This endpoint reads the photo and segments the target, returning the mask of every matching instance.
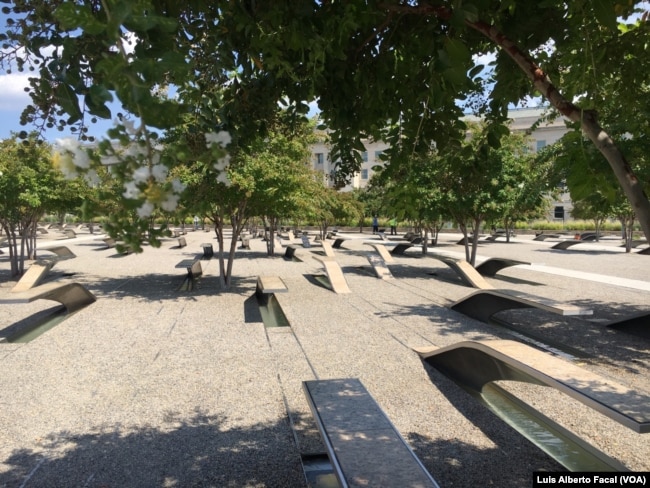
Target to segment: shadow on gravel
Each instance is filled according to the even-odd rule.
[[[435,335],[445,335],[462,333],[468,335],[467,340],[479,340],[485,337],[498,336],[514,340],[521,340],[509,332],[513,330],[550,345],[560,344],[582,352],[594,362],[625,368],[629,373],[646,375],[650,374],[650,339],[607,326],[613,320],[634,316],[649,311],[637,305],[622,303],[615,304],[589,300],[578,300],[570,302],[577,306],[593,309],[595,315],[582,318],[562,316],[536,309],[520,309],[503,311],[494,315],[495,323],[487,324],[473,319],[449,309],[434,304],[422,306],[395,306],[393,314],[406,318],[413,316],[427,317],[435,328]],[[499,326],[500,322],[505,322],[509,328]]]
[[[87,275],[84,284],[98,299],[105,298],[121,299],[126,298],[139,298],[145,300],[157,300],[161,301],[190,299],[194,297],[205,296],[217,296],[223,293],[231,295],[249,295],[254,292],[256,283],[257,277],[233,277],[232,282],[228,290],[222,290],[220,286],[220,276],[216,275],[203,275],[198,280],[198,286],[190,291],[178,291],[179,287],[183,282],[187,275],[186,271],[179,269],[176,274],[158,273],[141,274],[128,279],[120,278],[107,278]],[[219,273],[217,268],[214,273]]]
[[[532,471],[566,471],[563,467],[522,436],[461,388],[434,368],[423,362],[423,366],[427,372],[432,382],[457,410],[488,437],[496,447],[480,449],[472,445],[468,445],[453,438],[447,442],[431,442],[416,433],[404,435],[413,447],[416,454],[430,471],[441,486],[484,486],[519,487],[532,485]]]
[[[242,427],[227,427],[227,417],[202,412],[198,406],[192,416],[186,419],[180,412],[166,411],[160,421],[161,427],[116,427],[98,426],[91,433],[54,432],[40,441],[41,447],[38,451],[25,449],[15,450],[4,460],[4,469],[0,476],[0,486],[28,486],[33,488],[61,486],[94,487],[165,487],[170,486],[215,487],[238,486],[297,487],[305,486],[304,477],[299,457],[286,421]]]

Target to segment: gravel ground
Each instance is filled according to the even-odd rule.
[[[77,239],[59,240],[54,232],[41,237],[41,245],[67,245],[78,257],[56,263],[48,278],[82,283],[98,297],[96,302],[29,343],[0,343],[0,487],[174,487],[223,486],[306,487],[300,455],[324,451],[300,385],[303,380],[358,376],[441,486],[530,486],[534,470],[562,470],[561,466],[436,370],[424,363],[412,348],[450,345],[464,340],[517,339],[508,329],[478,322],[450,310],[447,305],[473,292],[444,263],[411,251],[389,267],[395,279],[375,279],[366,255],[374,250],[359,240],[348,240],[336,253],[352,293],[340,296],[319,285],[313,276],[323,274],[322,264],[312,258],[321,248],[299,249],[300,262],[266,257],[264,241],[252,239],[251,250],[238,249],[231,290],[220,291],[218,260],[202,261],[204,274],[195,291],[178,291],[186,271],[177,265],[202,254],[201,243],[216,242],[212,233],[188,232],[187,247],[179,248],[174,238],[139,255],[118,255],[95,236],[81,233]],[[514,242],[481,244],[478,258],[507,257],[535,264],[508,268],[487,280],[496,287],[519,290],[592,308],[595,314],[587,319],[556,316],[536,309],[505,312],[501,317],[543,342],[565,345],[580,355],[570,359],[585,368],[650,394],[650,340],[606,328],[607,320],[650,310],[650,257],[623,253],[615,240],[580,245],[563,252],[550,249],[553,243],[520,236]],[[650,471],[650,434],[640,435],[550,388],[502,381],[502,386],[631,470]],[[289,292],[276,295],[291,328],[264,328],[253,296],[258,275],[280,276]],[[0,304],[1,336],[52,310],[52,302],[43,300],[24,305]],[[436,250],[463,257],[458,234],[442,234]],[[0,256],[0,298],[10,295],[9,265],[6,254]]]

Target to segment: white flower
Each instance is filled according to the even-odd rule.
[[[91,168],[84,176],[85,181],[90,185],[92,186],[96,185],[100,183],[100,179],[96,171],[92,169]]]
[[[230,143],[232,139],[230,134],[226,131],[221,131],[217,133],[211,132],[205,134],[206,144],[210,147],[215,144],[218,144],[224,147]]]
[[[228,154],[218,160],[217,163],[214,164],[214,168],[220,171],[224,171],[227,165],[229,164],[230,160],[230,155]]]
[[[74,163],[72,157],[69,153],[57,153],[58,155],[56,159],[57,163],[56,162],[57,166],[63,174],[65,179],[70,180],[75,179],[78,175],[77,168]]]
[[[138,134],[140,131],[140,129],[136,129],[134,121],[130,120],[121,120],[121,125],[123,125],[128,134],[134,135]]]
[[[70,137],[60,138],[55,140],[56,146],[57,146],[64,150],[74,152],[78,148],[80,143],[77,139]]]
[[[137,159],[141,156],[147,156],[147,150],[145,146],[137,143],[133,143],[129,145],[124,154],[127,156],[133,157]]]
[[[56,140],[56,145],[64,152],[72,153],[72,161],[76,167],[87,168],[90,166],[90,160],[87,153],[78,140],[71,137],[61,138]]]
[[[164,201],[162,201],[160,205],[163,210],[170,211],[170,212],[176,209],[180,196],[176,194],[172,193],[170,193]]]
[[[151,174],[157,182],[164,182],[166,178],[168,173],[168,169],[165,165],[161,164],[155,164],[151,169]]]
[[[229,186],[232,184],[231,183],[228,177],[227,172],[223,171],[224,172],[221,172],[217,178],[217,181],[223,183],[227,186]]]
[[[113,155],[101,156],[100,160],[102,165],[109,166],[113,165],[118,164],[121,162],[119,158],[116,155],[112,154]]]
[[[140,191],[134,181],[129,181],[124,184],[125,191],[123,192],[123,196],[128,199],[135,199],[139,197],[140,195]]]
[[[145,201],[139,209],[138,207],[137,213],[140,218],[145,218],[149,217],[152,213],[154,209],[154,205],[150,202],[149,201]]]
[[[144,166],[140,167],[133,172],[133,181],[138,182],[136,183],[146,182],[149,178],[150,174],[151,174],[148,167]]]
[[[174,178],[171,183],[172,183],[172,188],[175,193],[179,193],[183,191],[186,187],[178,178]]]

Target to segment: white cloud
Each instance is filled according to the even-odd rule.
[[[479,56],[476,55],[472,57],[475,63],[474,64],[487,66],[488,65],[496,60],[496,52],[492,52],[484,54],[483,54]]]
[[[31,75],[23,74],[12,74],[8,75],[0,75],[0,112],[10,112],[21,111],[31,100],[28,93],[23,90],[29,86],[28,79]]]

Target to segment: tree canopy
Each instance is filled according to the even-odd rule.
[[[632,136],[641,134],[641,124],[630,119],[632,102],[647,94],[648,86],[647,14],[642,1],[592,0],[528,2],[481,0],[463,2],[437,1],[325,0],[231,2],[147,0],[127,1],[22,0],[4,9],[12,20],[1,40],[5,44],[0,58],[5,69],[30,69],[39,75],[30,80],[33,103],[23,114],[24,122],[73,128],[83,136],[87,119],[114,117],[108,102],[116,100],[124,107],[124,114],[139,117],[147,134],[177,125],[179,118],[190,112],[203,132],[227,131],[240,147],[267,129],[268,121],[281,101],[298,117],[307,111],[306,101],[317,100],[324,123],[329,127],[341,170],[348,173],[358,168],[361,137],[371,136],[391,143],[393,159],[457,141],[464,109],[470,108],[490,121],[489,140],[495,146],[507,129],[501,123],[506,119],[508,106],[541,94],[558,113],[575,122],[604,156],[636,212],[646,236],[650,237],[650,203],[626,156],[604,125],[630,125]],[[611,78],[624,78],[626,90],[611,90]],[[172,86],[175,97],[160,97],[160,89]],[[486,67],[477,61],[492,53],[496,59]],[[597,115],[605,101],[618,109]]]
[[[0,227],[6,234],[8,239],[12,277],[23,274],[25,257],[35,258],[36,253],[34,244],[37,222],[47,212],[57,212],[64,208],[71,210],[81,204],[79,197],[85,187],[81,181],[66,182],[60,172],[53,166],[50,146],[38,140],[35,134],[30,134],[26,139],[20,140],[16,137],[0,141]]]

